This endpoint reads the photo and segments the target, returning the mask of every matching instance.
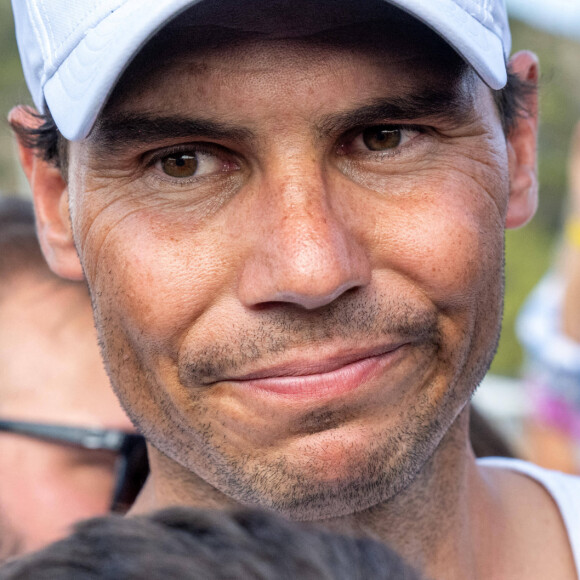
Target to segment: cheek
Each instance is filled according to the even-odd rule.
[[[223,250],[224,242],[219,226],[201,228],[194,220],[162,212],[139,210],[124,214],[122,219],[111,220],[105,213],[94,220],[83,250],[91,260],[86,272],[95,304],[97,317],[101,319],[112,317],[129,334],[141,341],[151,340],[164,347],[177,349],[185,333],[219,297],[232,273],[232,256],[226,256]]]
[[[494,282],[501,282],[501,270],[503,262],[503,230],[498,209],[492,197],[482,188],[466,181],[462,176],[452,174],[443,180],[431,179],[418,185],[418,193],[375,210],[375,260],[380,262],[380,268],[387,268],[403,275],[426,295],[442,310],[471,308]]]

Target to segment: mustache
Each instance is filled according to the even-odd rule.
[[[187,348],[179,355],[178,370],[181,383],[185,385],[208,385],[225,377],[239,375],[261,360],[281,360],[283,353],[331,345],[336,345],[343,348],[363,348],[376,346],[388,342],[412,342],[416,344],[440,345],[439,319],[435,310],[421,304],[383,299],[377,296],[372,298],[343,298],[316,311],[308,311],[291,304],[277,304],[254,313],[240,325],[224,324],[224,328],[228,329],[219,340],[192,350]]]

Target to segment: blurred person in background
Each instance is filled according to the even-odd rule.
[[[563,242],[556,267],[544,278],[532,293],[523,308],[518,323],[518,335],[527,353],[526,374],[526,385],[532,399],[532,416],[526,427],[528,453],[533,461],[546,467],[573,473],[580,473],[580,122],[572,139],[569,160],[569,204],[565,225]]]
[[[36,236],[32,205],[28,201],[6,198],[0,200],[0,559],[34,550],[66,534],[70,525],[80,519],[105,513],[109,510],[115,490],[115,475],[122,476],[126,459],[144,445],[114,396],[100,358],[87,289],[84,284],[60,279],[50,272],[41,253]]]

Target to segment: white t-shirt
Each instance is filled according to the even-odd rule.
[[[580,477],[573,476],[559,472],[541,468],[531,463],[520,460],[494,457],[479,459],[478,463],[483,465],[508,469],[519,472],[528,476],[540,483],[551,495],[559,508],[568,534],[578,575],[580,579]]]

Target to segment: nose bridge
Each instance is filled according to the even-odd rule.
[[[261,222],[254,250],[245,263],[240,288],[243,301],[250,305],[272,302],[292,303],[307,309],[319,308],[331,302],[348,290],[369,283],[370,268],[364,251],[341,216],[329,181],[325,173],[323,164],[313,156],[287,156],[282,166],[271,167],[262,180],[259,195],[262,209]]]

